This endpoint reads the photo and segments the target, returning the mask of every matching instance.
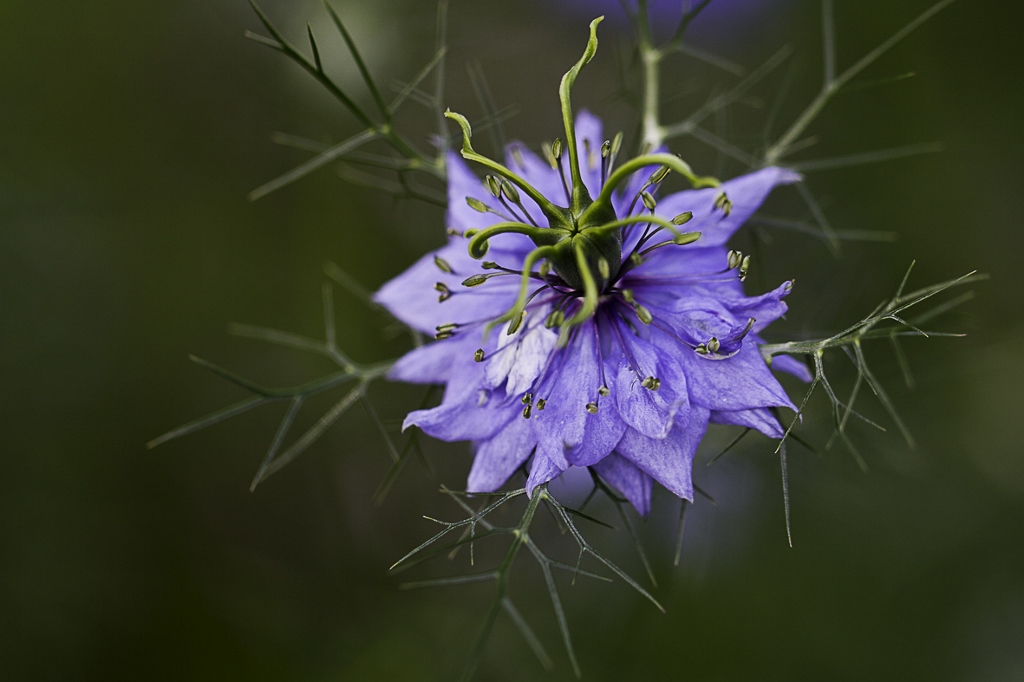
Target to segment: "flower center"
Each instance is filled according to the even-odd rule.
[[[699,177],[678,157],[663,153],[645,154],[631,160],[612,172],[621,143],[621,135],[601,146],[602,182],[599,195],[593,199],[583,181],[571,100],[571,90],[580,71],[593,58],[597,48],[596,29],[603,17],[591,22],[589,40],[583,56],[563,77],[559,91],[566,143],[556,140],[548,151],[552,166],[561,176],[568,206],[560,206],[537,190],[532,184],[505,166],[476,152],[471,143],[472,131],[468,119],[448,110],[445,115],[458,123],[463,133],[462,156],[487,168],[496,174],[487,178],[487,187],[512,215],[508,217],[474,198],[467,198],[468,205],[482,212],[493,212],[509,219],[481,230],[466,230],[469,253],[473,258],[482,259],[487,253],[489,239],[501,234],[516,233],[528,236],[537,247],[526,256],[522,264],[520,294],[512,307],[491,322],[488,329],[510,321],[509,334],[513,333],[525,316],[527,302],[540,291],[529,292],[532,279],[548,280],[547,270],[553,269],[562,286],[561,295],[581,300],[571,318],[560,323],[559,347],[566,345],[572,330],[595,315],[600,299],[630,267],[634,267],[644,256],[634,251],[629,262],[623,262],[624,229],[646,224],[644,236],[666,230],[674,234],[674,240],[666,243],[687,244],[699,238],[699,233],[682,234],[675,228],[693,217],[686,213],[671,221],[654,215],[655,199],[646,190],[660,183],[671,170],[679,172],[695,187],[714,187],[720,185],[716,179]],[[658,168],[641,190],[626,216],[619,218],[613,205],[613,195],[618,187],[640,170],[654,166]],[[542,227],[520,201],[520,190],[537,205],[549,225]],[[516,272],[498,267],[501,273],[474,276],[463,282],[467,286],[477,286],[491,277]],[[631,215],[637,200],[642,198],[649,215]],[[569,180],[563,166],[563,151],[567,151]],[[541,273],[533,273],[539,265]]]

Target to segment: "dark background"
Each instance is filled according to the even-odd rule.
[[[250,495],[247,488],[284,407],[270,407],[152,451],[143,444],[169,428],[243,397],[240,391],[186,361],[190,351],[273,385],[298,383],[329,369],[314,359],[228,336],[228,321],[252,322],[317,336],[321,329],[321,264],[329,258],[374,288],[442,240],[442,211],[349,186],[328,169],[254,204],[246,193],[307,157],[268,142],[278,129],[328,141],[356,132],[351,118],[285,59],[241,37],[259,24],[243,0],[52,2],[0,2],[0,293],[3,454],[0,466],[0,668],[5,679],[451,679],[459,671],[488,604],[489,586],[405,593],[385,568],[435,529],[419,515],[459,518],[456,508],[437,494],[437,479],[460,487],[470,462],[465,445],[428,447],[434,474],[413,463],[380,509],[369,498],[389,467],[384,447],[364,412],[352,411],[305,455]],[[796,335],[836,329],[858,319],[895,288],[911,259],[919,261],[912,282],[923,286],[977,269],[993,275],[965,308],[931,325],[969,337],[906,342],[918,387],[907,391],[887,343],[867,349],[920,445],[911,452],[894,431],[852,430],[871,468],[865,476],[842,446],[817,456],[795,446],[789,452],[794,549],[787,547],[779,470],[770,441],[753,439],[709,469],[698,461],[696,480],[718,498],[717,507],[699,499],[688,520],[683,566],[672,568],[676,504],[664,494],[642,529],[669,614],[663,616],[625,586],[560,582],[585,679],[783,679],[1014,680],[1024,678],[1024,459],[1019,450],[1024,358],[1020,273],[1024,119],[1019,3],[967,0],[954,4],[862,76],[862,82],[914,71],[912,80],[840,96],[812,130],[822,141],[799,156],[807,159],[918,142],[943,141],[945,153],[810,176],[811,186],[838,228],[892,230],[897,243],[849,245],[838,261],[815,238],[773,232],[761,269],[766,284],[797,277],[786,331]],[[507,131],[532,143],[558,135],[557,81],[584,46],[586,23],[543,2],[456,2],[452,6],[449,104],[479,118],[464,66],[479,60],[500,105],[518,105]],[[820,84],[820,13],[816,2],[776,2],[752,19],[716,17],[695,25],[692,40],[752,69],[787,42],[796,48],[797,84],[782,120],[791,120]],[[381,81],[410,78],[431,56],[434,3],[418,0],[337,1]],[[514,595],[557,661],[547,675],[509,622],[500,620],[477,679],[570,679],[571,675],[539,574],[530,567],[515,576]],[[847,65],[928,6],[925,0],[837,3],[840,66]],[[610,25],[574,99],[616,125],[627,126],[632,109],[618,94],[624,29]],[[340,345],[361,360],[392,358],[407,348],[379,316],[339,290]],[[318,2],[267,0],[266,9],[298,43],[311,19],[342,82],[358,88]],[[689,93],[672,105],[685,114],[734,77],[679,58],[667,90]],[[747,149],[756,146],[764,110],[755,99],[737,107],[724,132]],[[420,398],[420,390],[379,387],[373,400],[390,424]],[[624,533],[593,533],[596,542],[637,577],[642,573]],[[801,433],[819,447],[828,439],[827,402],[818,395]],[[690,140],[676,146],[701,169],[718,164],[717,156]],[[469,571],[464,555],[414,573],[417,577]],[[772,212],[804,218],[794,194],[779,191]],[[548,528],[544,542],[572,562],[572,542]],[[780,87],[785,67],[754,92],[764,105]],[[838,354],[829,366],[848,388],[848,363]],[[732,435],[716,431],[708,439],[706,456]],[[864,410],[889,425],[883,412],[865,395]],[[599,503],[593,513],[611,521],[614,511]]]

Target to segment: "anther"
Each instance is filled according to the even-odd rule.
[[[473,287],[481,285],[485,283],[488,279],[494,275],[478,274],[471,276],[462,282],[462,285],[466,287]]]
[[[714,204],[715,208],[722,210],[724,216],[730,215],[732,207],[732,202],[723,191],[716,196]]]
[[[455,323],[446,323],[435,327],[436,331],[440,333],[450,333],[457,329],[459,325]]]
[[[610,267],[608,262],[606,258],[602,257],[598,261],[598,268],[599,272],[604,280],[608,280],[610,277]]]
[[[654,211],[657,206],[657,201],[651,193],[647,191],[642,191],[641,196],[644,206],[650,211]]]
[[[720,344],[719,340],[715,337],[711,337],[706,345],[707,350],[711,353],[717,353],[720,348]]]
[[[563,144],[561,138],[556,138],[551,146],[551,150],[552,156],[556,161],[560,161],[562,156]]]
[[[539,411],[543,411],[546,405],[546,400],[544,399],[538,399],[536,406]]]
[[[483,202],[479,200],[472,197],[466,197],[466,201],[469,206],[475,210],[482,213],[486,213],[490,210],[488,206]]]
[[[611,394],[610,393],[610,389],[606,386],[602,385],[599,389],[598,391],[600,396],[605,397],[606,397]]]
[[[542,142],[542,152],[545,158],[553,170],[557,169],[557,162],[553,153],[553,146],[547,142]]]
[[[434,335],[435,340],[443,340],[452,337],[455,333],[452,331],[439,331]]]
[[[737,268],[741,263],[743,259],[743,255],[742,252],[735,250],[730,250],[728,254],[727,269],[730,270]]]
[[[434,284],[434,289],[439,292],[438,302],[443,302],[449,299],[452,295],[450,290],[446,284],[442,282],[438,282]]]
[[[460,237],[464,235],[462,232],[454,228],[448,228],[445,233],[449,236],[456,236]]]
[[[529,419],[531,415],[532,411],[532,405],[527,404],[523,410],[522,414],[525,419]]]
[[[596,164],[596,160],[592,148],[591,143],[589,138],[584,138],[583,143],[588,165],[591,170],[595,169]]]
[[[634,303],[634,292],[630,289],[623,289],[621,292],[625,300],[630,303]]]
[[[491,194],[496,198],[500,197],[501,189],[501,181],[496,177],[492,175],[487,175],[485,178],[486,185]]]
[[[518,205],[520,202],[520,196],[515,186],[509,181],[506,180],[501,183],[500,189],[507,199],[513,203]]]
[[[749,270],[750,264],[750,256],[745,256],[742,261],[739,267],[739,275],[740,281],[745,281]]]
[[[522,398],[521,401],[523,405],[528,405],[532,403],[533,396],[532,393],[525,393]]]
[[[648,389],[652,391],[658,391],[660,387],[660,380],[653,376],[649,376],[642,381],[641,384],[643,387]]]
[[[611,158],[617,157],[621,148],[624,139],[624,135],[620,130],[613,139],[612,143],[611,152]]]
[[[590,402],[586,404],[585,409],[591,414],[596,414],[599,408],[597,402]]]
[[[611,153],[612,147],[612,143],[609,141],[605,141],[602,145],[601,150],[601,154],[602,158],[608,158]]]
[[[637,267],[643,264],[643,259],[641,255],[637,252],[633,252],[630,256],[630,260],[634,267]]]
[[[675,237],[672,241],[677,245],[684,245],[692,243],[698,240],[702,234],[701,232],[690,232],[681,234]]]
[[[483,362],[485,358],[485,353],[483,349],[477,349],[474,354],[474,358],[475,362]]]
[[[649,325],[653,322],[653,317],[649,310],[640,304],[635,302],[632,304],[637,316],[643,324]]]
[[[678,215],[672,219],[672,223],[677,226],[682,225],[690,221],[693,217],[693,212],[688,211]]]
[[[649,181],[649,185],[654,185],[662,182],[672,170],[667,166],[660,166],[651,177]]]
[[[510,324],[507,333],[510,336],[516,333],[522,324],[526,316],[526,311],[524,310],[519,313],[519,314]]]
[[[434,264],[443,272],[449,274],[453,274],[454,272],[452,268],[448,262],[444,259],[439,256],[434,255]]]
[[[550,272],[552,267],[549,261],[544,261],[541,265],[539,269],[539,273],[542,278],[545,278]]]

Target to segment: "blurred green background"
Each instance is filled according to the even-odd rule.
[[[486,609],[490,587],[403,593],[385,568],[435,530],[420,514],[455,520],[459,512],[437,493],[435,477],[459,488],[470,463],[465,445],[428,447],[433,476],[414,463],[381,508],[370,496],[388,469],[386,450],[363,412],[352,411],[304,456],[251,494],[247,488],[284,407],[270,407],[149,452],[143,443],[176,425],[243,397],[238,390],[186,361],[190,351],[269,384],[294,384],[328,369],[312,358],[230,337],[228,321],[261,324],[315,336],[321,332],[321,264],[331,259],[374,288],[443,239],[441,210],[352,187],[327,170],[252,204],[246,193],[307,157],[268,141],[275,130],[335,142],[356,131],[352,119],[284,58],[241,37],[259,24],[243,0],[51,2],[4,0],[0,5],[0,367],[4,442],[0,478],[0,667],[4,679],[437,680],[456,676]],[[840,446],[822,456],[790,449],[794,549],[787,548],[778,463],[767,440],[751,441],[695,476],[719,504],[699,500],[688,520],[683,566],[672,568],[676,502],[662,495],[644,528],[667,616],[624,587],[560,582],[585,679],[773,679],[1024,680],[1024,458],[1018,448],[1024,378],[1020,217],[1024,212],[1022,5],[994,0],[957,2],[871,69],[862,81],[915,72],[909,81],[840,96],[813,129],[821,142],[799,156],[807,159],[918,142],[943,141],[945,153],[814,175],[809,180],[837,228],[895,230],[896,244],[850,244],[838,261],[814,238],[775,231],[764,250],[764,282],[798,278],[785,330],[797,335],[835,329],[871,311],[917,258],[913,283],[925,285],[977,269],[993,275],[967,306],[931,326],[970,334],[966,339],[909,340],[906,346],[918,385],[907,391],[886,343],[868,350],[920,445],[911,452],[896,434],[853,430],[872,469],[865,476]],[[541,1],[455,2],[452,6],[449,105],[479,118],[465,65],[479,62],[500,105],[518,107],[506,130],[533,144],[558,135],[557,83],[586,40],[584,24]],[[819,6],[814,1],[792,0],[733,26],[695,23],[691,40],[751,69],[785,43],[796,47],[794,88],[782,120],[791,120],[820,84]],[[410,78],[432,55],[434,5],[424,0],[336,0],[381,81]],[[508,621],[499,623],[478,675],[480,680],[571,679],[540,575],[527,568],[515,576],[514,595],[557,661],[546,674]],[[839,64],[849,64],[929,5],[927,0],[838,3]],[[624,127],[633,111],[620,94],[625,35],[612,25],[574,100]],[[339,342],[359,360],[392,358],[406,347],[380,316],[338,291]],[[318,2],[266,0],[265,9],[297,43],[310,19],[341,82],[358,87]],[[669,107],[685,114],[735,78],[680,57],[667,88],[683,94]],[[788,65],[718,124],[734,142],[751,149]],[[420,398],[419,390],[379,387],[372,397],[389,423]],[[595,541],[636,576],[642,573],[624,533],[594,533]],[[826,402],[818,395],[801,432],[819,447],[829,437]],[[677,146],[699,168],[718,167],[717,154],[688,140]],[[415,572],[421,576],[469,571],[462,555]],[[771,212],[804,218],[795,194],[779,192]],[[550,528],[544,542],[573,561],[571,542]],[[837,356],[829,367],[848,388],[847,361]],[[864,410],[890,424],[868,396]],[[711,434],[708,454],[732,434]]]

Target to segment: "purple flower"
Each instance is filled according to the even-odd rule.
[[[475,454],[467,490],[490,493],[522,467],[529,471],[528,492],[573,467],[587,467],[626,496],[641,514],[648,513],[653,482],[692,502],[691,461],[710,422],[752,427],[773,438],[783,434],[770,408],[794,407],[758,351],[761,330],[784,313],[791,282],[759,296],[745,297],[742,285],[750,261],[724,245],[776,185],[794,182],[800,177],[790,171],[769,167],[724,183],[696,176],[677,156],[657,152],[616,164],[622,136],[607,142],[599,120],[585,111],[573,122],[569,92],[578,72],[596,50],[595,21],[587,53],[562,81],[561,97],[567,142],[545,147],[545,161],[520,144],[509,145],[504,165],[473,151],[469,123],[457,114],[449,114],[463,129],[463,156],[493,172],[481,181],[454,152],[448,159],[449,242],[379,290],[375,298],[406,324],[438,339],[401,357],[389,374],[394,380],[446,385],[440,406],[410,413],[404,422],[444,441],[472,441]],[[697,188],[656,199],[653,195],[670,170],[683,175]],[[774,367],[804,376],[807,370],[794,361],[778,358]]]

